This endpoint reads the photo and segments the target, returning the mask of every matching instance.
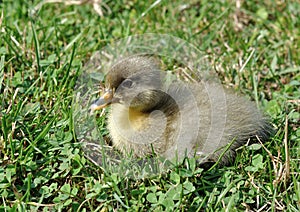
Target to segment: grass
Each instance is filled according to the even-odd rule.
[[[160,211],[164,210],[199,211],[300,211],[299,140],[300,96],[300,4],[296,1],[265,1],[261,2],[247,1],[205,1],[177,2],[157,1],[148,3],[141,1],[102,1],[102,17],[95,11],[92,4],[70,5],[62,3],[50,3],[42,5],[37,11],[33,11],[40,1],[6,1],[0,2],[0,97],[1,104],[0,141],[0,175],[1,211],[80,211],[147,210]],[[76,136],[71,107],[76,81],[89,57],[96,51],[120,38],[149,32],[167,34],[181,38],[196,46],[208,55],[212,66],[218,74],[224,85],[240,91],[254,100],[264,110],[269,114],[276,129],[276,135],[265,144],[242,147],[235,161],[231,166],[204,171],[194,166],[182,166],[155,177],[137,180],[124,178],[116,172],[109,174],[85,158],[80,142]],[[100,132],[107,133],[104,125]],[[192,158],[189,164],[194,164]]]

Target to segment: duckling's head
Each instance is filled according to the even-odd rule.
[[[161,73],[158,61],[154,58],[150,56],[144,55],[138,55],[122,59],[114,65],[108,73],[106,77],[105,84],[105,91],[103,95],[91,105],[91,111],[99,110],[107,106],[107,105],[117,103],[122,104],[130,108],[141,112],[145,112],[150,111],[157,106],[157,105],[161,100],[162,96],[162,92],[160,90],[162,86],[161,77]]]

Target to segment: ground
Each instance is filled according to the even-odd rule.
[[[0,211],[28,211],[89,211],[140,210],[169,211],[173,210],[194,211],[300,211],[300,202],[299,144],[300,138],[299,120],[300,116],[300,4],[297,0],[285,1],[266,0],[262,1],[158,1],[83,1],[13,1],[5,0],[0,2],[0,99],[1,103],[0,142]],[[270,116],[276,132],[263,146],[259,144],[247,146],[240,149],[237,157],[231,166],[204,171],[196,167],[193,159],[187,164],[155,177],[136,180],[125,178],[117,173],[108,174],[103,170],[86,159],[74,129],[72,103],[74,87],[80,72],[91,55],[96,51],[120,38],[143,33],[160,33],[179,37],[194,45],[208,56],[211,65],[224,85],[240,92],[252,99],[263,110]],[[107,134],[104,120],[100,130],[102,134]]]

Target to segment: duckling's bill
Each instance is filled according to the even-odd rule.
[[[90,107],[91,112],[92,114],[95,110],[99,110],[106,107],[107,106],[112,102],[113,93],[111,89],[107,89],[103,95],[98,99],[93,102]]]

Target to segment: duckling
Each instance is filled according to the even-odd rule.
[[[267,140],[272,132],[272,128],[268,120],[256,107],[254,103],[244,98],[216,83],[208,82],[191,83],[176,81],[166,86],[164,82],[159,62],[153,57],[146,55],[136,55],[119,60],[111,69],[106,76],[104,94],[90,106],[92,111],[99,110],[111,104],[111,108],[108,118],[108,129],[114,147],[125,155],[129,153],[137,157],[146,157],[154,153],[169,160],[187,157],[196,157],[200,164],[219,162],[219,166],[226,165],[233,160],[237,148],[245,144],[250,140],[257,137],[262,141]]]

